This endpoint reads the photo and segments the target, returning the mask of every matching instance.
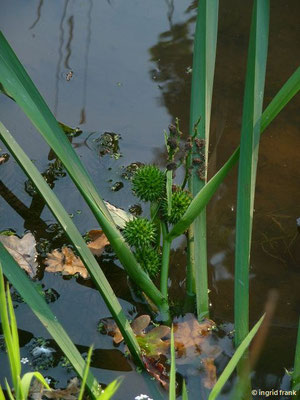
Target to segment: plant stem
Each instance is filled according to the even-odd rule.
[[[160,284],[160,288],[162,296],[166,299],[168,299],[168,281],[169,263],[170,255],[171,243],[171,239],[167,238],[168,230],[167,231],[167,226],[165,222],[162,222],[161,224],[163,236],[163,241],[162,260],[161,277]]]
[[[298,332],[297,339],[295,355],[294,368],[294,369],[292,377],[292,388],[293,390],[297,390],[299,393],[300,387],[300,317],[299,319]]]
[[[189,180],[189,188],[194,197],[205,186],[207,179],[207,165],[209,138],[211,105],[216,48],[218,17],[218,0],[201,0],[198,4],[196,28],[194,45],[190,116],[190,136],[194,134],[196,124],[199,124],[199,132],[197,128],[196,140],[202,140],[204,144],[203,149],[203,153],[204,161],[198,171],[193,170]],[[188,263],[195,272],[195,276],[197,307],[198,319],[200,320],[208,314],[207,260],[206,237],[206,216],[205,207],[193,222],[189,232],[189,238],[193,243],[189,250],[190,259]],[[190,165],[187,167],[191,167],[193,158],[199,158],[200,147],[194,146],[194,151],[189,159]],[[199,178],[199,174],[203,176],[203,180]]]

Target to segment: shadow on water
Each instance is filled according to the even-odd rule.
[[[197,3],[193,1],[157,0],[151,9],[146,1],[126,6],[115,0],[104,2],[66,0],[60,4],[38,0],[36,7],[15,0],[7,1],[0,19],[3,30],[58,118],[71,125],[79,124],[84,130],[80,137],[72,138],[72,144],[92,176],[104,198],[117,206],[127,210],[138,201],[130,192],[128,181],[121,177],[125,166],[134,161],[164,163],[163,129],[178,116],[183,134],[188,135],[193,35]],[[283,368],[292,368],[299,311],[300,256],[299,247],[300,238],[295,221],[300,215],[299,180],[300,160],[298,154],[299,144],[299,97],[292,102],[267,131],[261,141],[256,193],[251,262],[251,326],[261,316],[268,292],[274,287],[278,291],[279,301],[266,343],[254,375],[254,385],[261,389],[288,388],[289,380]],[[44,290],[51,288],[60,295],[51,305],[83,355],[93,342],[96,348],[92,364],[93,371],[101,382],[106,384],[122,373],[127,378],[119,390],[120,397],[130,400],[140,393],[147,393],[156,399],[168,397],[149,378],[136,372],[133,365],[123,356],[124,347],[114,348],[111,338],[97,333],[97,322],[110,314],[90,280],[64,278],[45,273],[42,265],[37,279],[44,285]],[[239,141],[249,28],[252,1],[220,1],[220,17],[212,115],[209,172],[210,177],[223,165]],[[221,372],[232,355],[233,299],[236,181],[237,173],[235,169],[221,186],[208,207],[208,240],[211,316],[221,327],[216,339],[223,353],[216,358],[217,374]],[[10,157],[0,168],[0,230],[11,228],[21,236],[28,230],[34,233],[41,255],[69,242],[39,196]],[[27,148],[22,136],[35,134],[15,105],[1,95],[0,118],[21,142],[74,219],[82,234],[97,226],[74,186],[47,147],[33,139],[31,148]],[[266,106],[296,67],[300,34],[297,22],[300,6],[296,0],[280,1],[271,2],[270,42],[265,95]],[[133,292],[128,286],[126,275],[111,252],[106,251],[99,261],[129,319],[146,312],[145,305],[137,302]],[[182,314],[186,257],[185,240],[180,238],[175,244],[171,257],[170,298],[175,312]],[[23,356],[28,357],[26,344],[34,337],[42,336],[49,340],[47,332],[37,323],[23,303],[16,308]],[[200,387],[201,366],[194,361],[178,366],[178,371],[187,378],[190,393],[207,397],[207,390]],[[122,139],[118,159],[100,154],[97,142],[104,131],[118,133]],[[72,375],[60,366],[45,372],[63,386]],[[229,399],[234,376],[227,385],[221,398]],[[122,193],[111,191],[116,182],[123,182]],[[18,10],[23,17],[16,30]],[[1,370],[0,381],[9,372]],[[0,364],[6,355],[0,350]],[[22,35],[28,46],[20,44]],[[65,79],[71,70],[70,80]]]

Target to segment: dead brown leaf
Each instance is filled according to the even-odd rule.
[[[71,249],[67,247],[63,247],[60,252],[58,249],[53,250],[52,253],[48,253],[44,263],[48,266],[44,269],[48,272],[62,272],[63,275],[73,275],[78,273],[84,278],[88,278],[89,276],[88,272],[80,258],[74,254],[74,253]],[[102,230],[91,230],[88,234],[92,241],[88,243],[88,247],[94,255],[99,256],[101,255],[105,247],[109,242]]]
[[[71,379],[66,389],[52,389],[51,391],[44,388],[42,384],[36,380],[34,382],[31,387],[30,392],[30,397],[35,400],[41,400],[44,396],[50,399],[54,399],[59,400],[59,399],[66,400],[76,400],[78,396],[76,395],[80,392],[79,381],[76,376],[75,378]]]
[[[206,375],[203,381],[204,386],[209,389],[212,389],[216,383],[217,379],[216,372],[216,367],[214,363],[214,359],[212,358],[206,358],[202,360]]]
[[[94,255],[99,256],[101,255],[105,247],[105,246],[109,244],[109,242],[102,230],[92,230],[88,232],[88,236],[90,237],[91,241],[88,245],[89,249],[91,250]]]
[[[78,273],[84,278],[88,278],[88,272],[80,258],[75,255],[71,249],[67,247],[63,247],[61,252],[57,249],[54,250],[46,255],[49,256],[45,260],[45,264],[48,266],[44,269],[48,272],[62,272],[63,275],[73,275]]]
[[[18,237],[13,235],[9,236],[4,235],[0,235],[0,241],[19,265],[23,269],[28,273],[30,277],[34,277],[36,274],[38,263],[37,265],[36,259],[37,255],[36,248],[36,242],[34,236],[30,233],[26,233],[21,239]]]

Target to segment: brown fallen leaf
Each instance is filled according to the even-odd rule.
[[[0,241],[19,265],[23,269],[28,273],[30,277],[34,277],[36,274],[38,264],[36,261],[37,254],[36,249],[36,242],[34,237],[31,233],[27,233],[21,239],[18,237],[13,235],[9,236],[4,235],[0,235]]]
[[[35,379],[30,389],[29,396],[34,400],[41,400],[44,396],[50,399],[75,400],[77,399],[77,395],[80,390],[79,384],[79,380],[76,376],[75,378],[71,379],[66,389],[52,389],[51,391],[44,388],[42,384]]]
[[[67,247],[63,247],[61,252],[57,249],[53,250],[52,253],[48,253],[44,263],[48,266],[44,269],[48,272],[62,272],[63,275],[73,275],[78,273],[84,278],[88,278],[89,275],[87,270],[79,257],[76,256],[71,249]]]
[[[105,246],[109,244],[109,242],[102,230],[92,230],[88,232],[88,236],[90,237],[91,241],[88,245],[89,249],[91,250],[94,255],[99,256],[101,255],[105,247]]]
[[[53,250],[52,253],[48,253],[44,263],[48,266],[44,269],[48,272],[62,272],[63,275],[73,275],[78,273],[84,278],[88,278],[89,276],[88,272],[80,258],[74,254],[74,253],[71,249],[67,247],[63,247],[60,252],[58,249]],[[96,256],[100,256],[102,253],[105,247],[109,242],[102,230],[91,230],[88,234],[92,241],[87,244],[93,254]]]

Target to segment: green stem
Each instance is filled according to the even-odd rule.
[[[161,276],[160,286],[162,297],[163,295],[165,299],[168,299],[168,281],[169,263],[170,255],[171,243],[172,241],[168,238],[167,237],[168,232],[167,228],[166,223],[162,222],[161,224],[163,235],[163,246]]]
[[[299,320],[298,331],[296,347],[295,355],[294,370],[292,377],[292,389],[295,390],[300,391],[300,318]]]

